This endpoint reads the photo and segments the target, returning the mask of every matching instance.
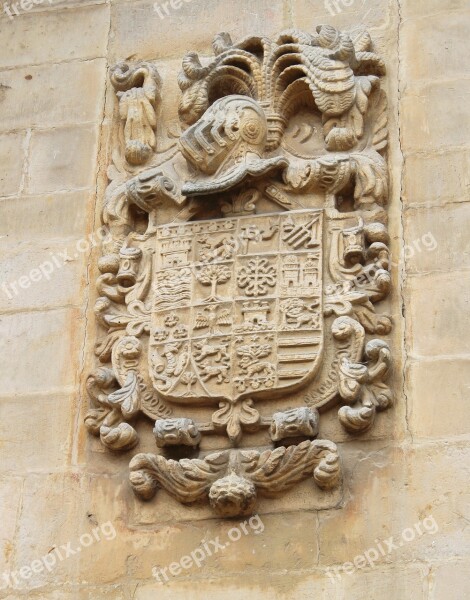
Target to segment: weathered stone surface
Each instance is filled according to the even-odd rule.
[[[468,393],[470,386],[470,359],[448,358],[444,360],[426,360],[412,361],[407,374],[409,406],[409,423],[412,436],[418,438],[450,438],[454,436],[468,436],[470,431],[470,415],[467,409]]]
[[[22,177],[24,158],[24,154],[25,134],[12,134],[0,135],[0,197],[13,195],[19,193]]]
[[[72,127],[47,131],[34,132],[31,139],[28,174],[26,188],[26,193],[37,195],[57,191],[74,190],[80,188],[88,188],[93,185],[95,178],[96,161],[98,138],[98,129],[88,125],[87,127]]]
[[[2,112],[0,127],[2,131],[38,126],[45,128],[78,123],[91,122],[98,123],[103,105],[103,95],[105,87],[105,62],[102,58],[88,61],[37,66],[0,71],[0,105]]]
[[[25,312],[0,316],[0,348],[2,356],[1,396],[51,392],[76,385],[79,373],[77,365],[79,359],[80,335],[83,331],[83,317],[78,309],[64,309],[41,312]],[[70,359],[64,362],[64,356]]]
[[[235,40],[255,33],[259,35],[271,35],[283,28],[284,4],[283,0],[262,0],[258,1],[250,19],[243,18],[237,4],[212,0],[201,2],[197,0],[174,0],[170,2],[148,0],[134,2],[121,2],[113,3],[112,10],[113,33],[111,39],[110,54],[112,59],[119,60],[131,55],[141,59],[156,58],[180,57],[190,50],[206,53],[211,53],[210,43],[214,34],[228,30]],[[194,23],[200,23],[197,28]],[[178,35],[173,35],[176,30]]]
[[[343,28],[362,25],[368,28],[389,25],[394,15],[394,5],[390,0],[376,0],[372,2],[368,0],[322,0],[318,3],[313,0],[292,0],[292,10],[294,26],[313,31],[318,23],[328,23],[336,27]]]
[[[59,589],[54,589],[50,586],[47,591],[29,591],[27,597],[33,600],[98,600],[127,600],[128,596],[122,586],[113,586],[107,589],[104,587],[91,587],[69,586],[65,586]],[[24,595],[16,595],[15,593],[4,596],[5,600],[18,600],[25,597]]]
[[[25,591],[51,584],[58,579],[70,583],[79,583],[78,569],[82,553],[67,554],[61,546],[68,546],[75,551],[80,546],[79,539],[81,535],[91,531],[93,527],[93,519],[88,518],[82,504],[74,500],[86,493],[86,484],[78,472],[30,475],[25,479],[21,512],[12,571],[17,571],[23,566],[27,566],[47,555],[54,556],[55,562],[51,557],[49,568],[38,569],[26,578],[18,577],[18,582],[14,587],[19,590]],[[99,542],[95,545],[81,549],[83,553],[96,551],[99,547]]]
[[[223,597],[229,600],[238,600],[242,597],[248,597],[258,600],[309,600],[313,597],[337,599],[362,600],[366,598],[390,598],[404,600],[427,600],[426,568],[412,567],[408,569],[378,569],[368,572],[359,572],[352,576],[345,575],[341,581],[332,580],[326,573],[318,570],[308,575],[291,572],[287,575],[273,574],[266,582],[252,576],[241,579],[228,578],[224,580],[210,579],[197,579],[185,582],[173,581],[163,584],[145,584],[138,587],[135,598],[139,600],[151,600],[157,595],[164,600],[169,600],[189,594],[196,600],[211,598],[217,599]]]
[[[405,245],[403,249],[403,257],[406,261],[408,273],[412,274],[427,273],[438,271],[444,272],[465,270],[470,267],[470,240],[466,230],[460,226],[464,222],[470,217],[470,204],[465,203],[443,207],[423,208],[409,210],[404,214],[405,236]]]
[[[470,30],[470,12],[454,11],[445,12],[441,6],[441,12],[428,17],[424,16],[418,19],[408,19],[404,21],[402,33],[403,39],[403,51],[407,54],[413,54],[413,60],[403,65],[405,80],[414,82],[418,80],[434,80],[467,77],[470,73],[469,67],[462,58],[466,51]],[[419,37],[420,43],[416,43]]]
[[[438,273],[422,276],[413,276],[408,279],[406,287],[405,305],[409,320],[409,330],[408,345],[412,356],[436,356],[463,355],[469,353],[470,325],[470,320],[465,317],[468,308],[470,289],[470,279],[466,270],[449,273]]]
[[[443,151],[435,154],[431,152],[418,155],[410,155],[406,157],[404,168],[404,194],[403,198],[406,205],[422,204],[428,206],[440,206],[450,203],[470,201],[470,151],[463,148],[458,150]]]
[[[464,0],[408,0],[402,3],[403,16],[407,18],[412,17],[420,18],[420,17],[433,15],[437,16],[439,15],[446,16],[451,11],[459,11],[468,9],[468,3]]]
[[[39,13],[29,12],[8,20],[2,14],[2,54],[0,58],[0,69],[8,67],[38,64],[49,62],[61,62],[66,60],[89,59],[104,56],[107,43],[107,35],[109,28],[109,6],[103,5],[74,10],[68,10],[59,12],[47,11]],[[49,5],[49,1],[45,0],[45,6]],[[26,38],[29,44],[23,43]]]
[[[398,448],[382,449],[376,444],[367,454],[349,454],[346,474],[354,469],[355,480],[360,473],[364,485],[355,487],[353,481],[348,487],[351,495],[346,498],[342,510],[327,511],[320,513],[319,539],[320,553],[319,564],[337,568],[344,579],[350,569],[343,566],[354,562],[357,557],[369,556],[371,567],[381,568],[387,565],[405,564],[412,560],[421,561],[468,556],[470,551],[470,536],[465,524],[469,514],[470,489],[467,483],[469,467],[469,444],[456,442],[455,444],[435,443],[424,444],[406,451]],[[365,518],[368,524],[367,530],[362,526]],[[389,485],[394,487],[394,495],[390,494]]]
[[[97,479],[92,482],[93,496],[88,508],[100,523],[110,521],[116,525],[117,536],[114,541],[100,543],[97,553],[82,554],[81,565],[85,572],[84,581],[90,584],[119,582],[127,574],[137,580],[157,580],[155,573],[162,573],[161,580],[166,582],[165,573],[172,582],[191,577],[199,577],[203,568],[204,576],[217,577],[221,572],[254,575],[260,571],[268,569],[273,572],[296,569],[312,569],[316,565],[318,549],[317,542],[317,521],[315,513],[299,515],[292,514],[262,515],[227,521],[223,524],[216,520],[195,522],[189,527],[182,523],[157,523],[150,528],[134,527],[130,528],[123,525],[127,505],[130,499],[125,493],[125,481],[120,489],[105,479]],[[201,561],[201,568],[194,564],[188,568],[182,568],[178,578],[164,569],[201,548],[204,541],[208,543],[209,550]],[[289,537],[288,552],[284,544],[272,544],[272,536]],[[209,541],[217,539],[221,544],[217,552]],[[103,500],[109,505],[103,507]],[[245,558],[240,563],[240,556]]]
[[[10,567],[15,550],[18,521],[22,499],[23,480],[19,477],[5,476],[3,473],[5,464],[2,450],[2,456],[0,462],[0,469],[2,473],[0,480],[0,505],[2,508],[2,523],[0,531],[0,572],[3,573]],[[0,412],[2,409],[3,401],[0,401]],[[0,590],[4,587],[0,585]]]
[[[433,575],[432,594],[433,600],[459,600],[466,597],[470,594],[470,562],[467,560],[444,564],[435,567]]]
[[[76,406],[75,398],[63,395],[49,394],[20,398],[16,397],[0,399],[0,436],[2,447],[2,455],[0,465],[0,472],[22,474],[66,468],[70,463],[70,455]],[[19,452],[17,441],[18,436],[25,440]],[[11,423],[16,423],[16,429],[12,429]],[[32,431],[37,432],[33,437]]]
[[[416,535],[412,542],[405,542],[400,552],[404,561],[417,560],[428,562],[443,559],[468,558],[470,554],[470,532],[468,526],[470,515],[470,488],[468,484],[470,468],[470,445],[465,441],[438,442],[416,445],[406,456],[406,485],[400,494],[400,531],[404,532],[405,528],[413,528],[417,531],[415,525],[420,521],[424,526],[424,520],[428,518],[428,529],[421,527],[426,534]]]
[[[470,92],[470,80],[465,79],[451,81],[424,83],[411,83],[407,88],[401,103],[403,147],[406,152],[417,151],[433,152],[466,144],[470,136],[470,117],[465,110]],[[442,99],[448,97],[452,99],[442,111]]]
[[[27,240],[31,242],[35,241],[66,240],[72,239],[77,240],[88,237],[88,223],[91,219],[94,202],[94,192],[81,191],[73,192],[56,192],[39,196],[17,197],[1,200],[0,205],[0,246],[9,247],[13,244]],[[34,211],[34,219],[30,217]]]
[[[81,245],[79,239],[72,243],[68,240],[63,242],[45,243],[38,245],[33,245],[25,243],[20,245],[12,244],[3,249],[0,263],[4,280],[0,288],[0,311],[34,310],[78,305],[83,302],[83,289],[85,282],[84,268],[90,251],[90,244],[86,241]],[[80,252],[77,248],[77,244],[86,251]]]

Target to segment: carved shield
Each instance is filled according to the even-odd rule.
[[[300,210],[277,214],[268,214],[166,225],[157,229],[156,271],[153,301],[150,353],[150,370],[155,388],[163,398],[180,403],[208,403],[223,399],[231,401],[246,397],[269,397],[294,390],[308,382],[315,374],[320,363],[323,347],[322,268],[322,236],[323,214],[322,210]]]

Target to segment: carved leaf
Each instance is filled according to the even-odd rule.
[[[339,419],[344,428],[351,433],[360,433],[365,431],[370,428],[375,418],[375,409],[372,407],[367,407],[353,408],[349,406],[343,406],[338,413]]]
[[[378,95],[374,109],[371,111],[374,124],[372,143],[373,148],[378,152],[382,152],[388,147],[388,106],[387,97],[384,91],[381,90]]]
[[[339,464],[336,460],[338,456],[336,445],[331,442],[317,440],[313,441],[306,441],[296,446],[280,447],[274,450],[261,453],[254,451],[241,451],[242,467],[245,474],[265,496],[273,496],[288,490],[294,485],[309,476],[313,476],[316,468],[320,467],[321,474],[316,481],[327,487],[333,487],[339,480]],[[337,468],[331,470],[329,478],[326,474],[334,462]],[[326,458],[329,468],[322,464]]]
[[[340,364],[339,381],[338,391],[342,399],[346,402],[351,403],[355,402],[358,398],[362,388],[362,383],[365,382],[367,375],[367,368],[363,365],[350,362],[347,358],[343,358]]]
[[[226,473],[229,460],[229,452],[219,452],[208,455],[203,459],[184,459],[180,461],[168,460],[162,456],[150,454],[140,454],[134,457],[130,464],[130,480],[135,493],[147,500],[153,498],[159,485],[183,503],[190,503],[206,498],[211,485]]]
[[[356,184],[354,194],[355,201],[358,207],[375,203],[382,205],[386,204],[388,197],[388,175],[386,165],[382,157],[378,154],[366,154],[354,154],[356,178]]]
[[[108,363],[111,358],[113,348],[116,343],[122,336],[122,332],[116,332],[108,334],[101,342],[96,344],[95,349],[95,353],[99,358],[100,362],[104,363]]]
[[[137,376],[134,371],[129,371],[125,384],[121,389],[115,392],[108,397],[109,404],[120,405],[123,416],[127,418],[134,416],[140,410],[140,403],[139,384]]]

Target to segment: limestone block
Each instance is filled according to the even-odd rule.
[[[404,18],[419,17],[431,15],[439,15],[444,16],[450,12],[448,11],[456,11],[464,9],[468,9],[468,4],[467,0],[404,0],[401,4]]]
[[[354,468],[354,481],[363,483],[356,486],[352,480],[348,487],[349,493],[341,510],[321,512],[320,517],[319,540],[320,550],[320,565],[331,568],[348,565],[368,553],[375,569],[399,563],[404,564],[412,560],[420,561],[468,556],[470,552],[470,535],[465,523],[469,516],[470,489],[468,483],[470,445],[463,443],[450,445],[446,444],[429,443],[405,452],[398,449],[379,449],[365,453],[350,452],[347,459],[350,469]]]
[[[428,84],[422,83],[413,83],[408,86],[401,103],[403,147],[405,152],[418,151],[434,151],[467,144],[470,137],[470,115],[466,109],[470,92],[470,80],[463,79],[459,81],[432,82]],[[445,110],[442,109],[445,101]]]
[[[20,188],[24,158],[23,146],[25,139],[25,134],[21,133],[14,134],[0,135],[0,196],[8,196],[18,193]]]
[[[44,396],[39,395],[29,398],[0,398],[0,437],[2,441],[2,454],[0,464],[1,472],[29,473],[41,470],[51,470],[65,467],[69,461],[74,415],[75,398],[69,396],[59,395]],[[18,439],[22,439],[22,449],[18,450]],[[16,427],[11,428],[14,422]]]
[[[0,346],[2,358],[1,387],[1,395],[49,392],[69,386],[75,386],[78,377],[77,360],[83,329],[83,318],[78,309],[65,309],[42,312],[26,312],[0,316]]]
[[[81,8],[82,6],[85,8],[91,7],[92,8],[96,5],[106,4],[106,0],[95,0],[91,3],[87,0],[43,0],[43,2],[36,5],[32,8],[30,12],[38,12],[56,10],[61,10],[65,8],[69,8],[74,7]]]
[[[82,553],[97,551],[99,542],[77,552],[81,535],[92,531],[94,525],[92,517],[87,517],[87,512],[80,499],[86,492],[86,484],[78,473],[29,475],[25,481],[22,509],[19,524],[13,569],[18,570],[23,566],[29,566],[46,556],[50,556],[50,566],[32,572],[29,577],[18,578],[18,582],[15,588],[21,590],[29,590],[58,581],[78,584],[78,570]],[[74,553],[64,551],[67,544]]]
[[[409,329],[408,344],[410,353],[414,356],[433,356],[459,354],[468,354],[469,350],[470,328],[470,320],[464,316],[468,312],[470,288],[470,279],[466,271],[449,273],[437,273],[419,277],[410,277],[407,282],[405,296],[407,321]]]
[[[470,31],[470,12],[440,12],[431,16],[418,19],[408,19],[404,21],[402,30],[403,50],[405,56],[412,56],[414,60],[404,61],[403,66],[403,79],[408,82],[414,82],[419,79],[430,80],[448,79],[468,76],[470,72],[468,65],[462,58],[466,53]]]
[[[152,569],[156,566],[157,574],[174,562],[179,563],[183,557],[188,556],[198,548],[203,547],[203,542],[214,541],[208,545],[211,555],[202,560],[205,577],[217,578],[220,573],[254,575],[260,571],[276,572],[285,570],[308,569],[314,568],[317,562],[318,549],[316,513],[289,513],[278,515],[260,515],[221,522],[213,520],[194,523],[190,527],[184,523],[159,527],[156,533],[141,532],[141,540],[147,550],[139,551],[134,540],[134,557],[131,568],[133,577],[137,579],[146,579],[152,575]],[[183,567],[177,577],[166,571],[161,575],[161,580],[166,582],[165,573],[170,581],[200,576],[200,569],[194,564],[188,568]],[[216,545],[215,541],[220,542],[220,547]]]
[[[372,3],[368,0],[319,0],[293,0],[293,16],[294,26],[313,32],[316,26],[323,23],[327,23],[335,27],[344,28],[361,24],[367,26],[368,28],[382,26],[390,22],[394,10],[393,3],[388,0],[376,0]]]
[[[2,271],[2,284],[0,288],[0,311],[30,310],[81,304],[84,299],[83,290],[86,280],[85,267],[89,252],[88,245],[83,242],[83,247],[87,252],[79,252],[76,247],[80,240],[73,242],[69,241],[50,243],[43,243],[39,245],[23,244],[15,246],[11,245],[3,250],[0,262],[0,267]]]
[[[0,526],[0,574],[9,568],[11,559],[14,552],[15,544],[15,536],[20,509],[21,505],[23,481],[20,477],[2,477],[0,481],[0,505],[2,508],[2,520]],[[0,468],[4,471],[3,447]],[[2,404],[0,403],[0,411]]]
[[[441,206],[447,202],[470,201],[470,152],[463,149],[455,151],[440,152],[435,154],[429,153],[425,155],[410,155],[406,157],[404,169],[404,194],[403,199],[405,204],[410,206],[416,204],[436,205]]]
[[[40,194],[60,190],[71,190],[92,186],[95,177],[98,131],[97,127],[70,127],[46,131],[32,132],[29,165],[29,174],[26,189],[27,193]]]
[[[449,438],[455,436],[470,434],[470,415],[468,409],[468,397],[470,389],[470,360],[455,359],[424,361],[413,361],[407,372],[409,411],[408,419],[412,434],[416,438]]]
[[[401,490],[405,479],[404,467],[406,463],[403,451],[395,447],[386,447],[378,442],[369,443],[360,450],[352,445],[347,449],[343,444],[344,471],[347,479],[346,492],[342,507],[335,510],[322,511],[319,515],[319,544],[320,548],[319,565],[326,567],[337,566],[354,561],[355,556],[363,555],[369,548],[376,546],[375,540],[387,538],[401,531],[399,513],[396,507],[396,500],[390,492],[392,483],[395,491]],[[375,567],[381,568],[398,559],[397,555],[380,556]],[[417,516],[413,515],[413,523],[417,520]]]
[[[73,192],[56,192],[38,196],[15,197],[0,201],[0,247],[8,246],[12,243],[22,242],[26,239],[32,242],[59,239],[81,239],[87,232],[87,222],[91,220],[94,202],[94,192],[81,191]],[[35,218],[30,218],[33,213]]]
[[[166,600],[188,596],[195,600],[218,600],[222,598],[229,600],[237,600],[247,597],[257,600],[310,600],[314,598],[337,600],[357,600],[387,598],[387,600],[427,600],[427,582],[423,576],[427,569],[417,567],[393,569],[378,569],[368,572],[359,572],[351,576],[345,576],[339,581],[333,580],[324,572],[316,571],[306,574],[291,572],[287,575],[273,574],[266,580],[259,576],[247,576],[237,580],[232,577],[221,579],[198,579],[191,581],[176,580],[163,584],[156,583],[139,585],[135,596],[136,600],[152,600],[156,597]]]
[[[470,562],[468,561],[459,561],[436,566],[434,570],[434,580],[432,594],[433,592],[432,600],[460,600],[470,596]]]
[[[463,203],[440,208],[436,207],[427,209],[422,208],[409,210],[404,214],[405,232],[405,243],[403,254],[407,264],[407,271],[411,274],[439,271],[463,270],[470,267],[470,241],[467,224],[470,224],[470,204]]]
[[[36,591],[29,591],[27,597],[33,600],[122,600],[126,600],[128,597],[121,586],[113,586],[109,588],[101,587],[88,587],[70,586],[63,586],[59,589],[53,589],[51,585],[44,590]],[[14,594],[5,595],[5,600],[17,600],[24,597],[24,595],[19,596]]]
[[[114,477],[92,476],[89,483],[86,509],[98,523],[113,522],[117,532],[116,538],[110,542],[103,541],[94,552],[81,554],[82,581],[95,585],[116,582],[126,575],[138,580],[150,579],[153,567],[161,569],[189,555],[205,541],[217,540],[226,547],[204,560],[204,571],[207,575],[216,577],[221,573],[255,573],[262,569],[279,570],[300,568],[311,569],[317,562],[317,518],[315,512],[298,514],[261,515],[250,522],[250,517],[223,522],[215,520],[186,523],[157,523],[150,529],[145,526],[125,527],[128,508],[139,501],[130,492],[127,478],[124,473],[122,479],[118,474]],[[188,570],[183,572],[197,577],[200,570],[196,567],[194,571]],[[289,540],[288,553],[281,540]]]
[[[216,34],[223,31],[229,31],[234,41],[249,35],[272,35],[283,29],[283,0],[260,0],[255,3],[244,0],[240,3],[226,2],[222,0],[170,0],[146,0],[135,2],[119,2],[112,6],[113,31],[110,43],[110,55],[113,60],[122,59],[131,55],[143,58],[183,57],[186,52],[193,51],[212,54],[211,41]]]
[[[0,71],[0,109],[2,113],[1,130],[5,131],[15,129],[40,126],[44,128],[74,123],[93,122],[98,123],[102,111],[106,64],[104,58],[90,61],[56,64],[44,66],[24,67],[13,70]]]
[[[403,544],[399,551],[401,559],[406,562],[414,560],[424,561],[447,560],[470,556],[470,532],[468,526],[470,515],[470,446],[467,442],[426,443],[412,449],[406,456],[406,487],[395,498],[395,502],[400,506],[401,518],[401,530],[414,527],[416,523],[427,518],[428,533],[416,537],[412,542]]]
[[[11,19],[2,14],[2,20],[5,24],[2,28],[2,55],[0,59],[0,68],[50,62],[59,62],[76,59],[91,59],[104,56],[107,42],[107,34],[109,27],[109,7],[105,5],[98,5],[75,10],[69,10],[63,11],[25,12]],[[45,0],[45,7],[49,6],[49,2]],[[23,43],[27,38],[28,44]]]
[[[358,570],[352,576],[344,574],[343,578],[344,598],[348,600],[380,599],[395,600],[428,600],[428,584],[427,580],[428,568],[420,567],[398,565],[388,569],[374,569],[367,571]],[[305,595],[306,600],[309,596]]]
[[[259,575],[234,578],[234,577],[202,579],[202,573],[198,574],[198,580],[182,581],[176,578],[169,583],[161,584],[156,581],[152,583],[143,584],[138,587],[135,594],[135,600],[153,600],[157,597],[162,600],[171,600],[190,596],[192,600],[239,600],[243,598],[249,598],[253,600],[309,600],[313,598],[331,598],[337,600],[343,598],[341,589],[335,589],[335,583],[329,580],[323,573],[318,572],[307,577],[291,573],[283,575],[273,574],[265,579]]]

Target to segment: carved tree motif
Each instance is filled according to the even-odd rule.
[[[213,302],[221,299],[217,295],[217,284],[226,283],[231,277],[231,272],[229,268],[224,265],[212,264],[201,268],[196,275],[197,280],[203,285],[211,287],[211,293],[209,297],[204,300],[208,302]]]

